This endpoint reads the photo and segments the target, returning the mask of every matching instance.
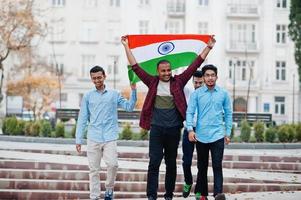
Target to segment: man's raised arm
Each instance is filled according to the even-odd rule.
[[[127,36],[122,36],[121,38],[121,42],[123,45],[125,49],[127,58],[131,66],[135,65],[136,63],[137,65],[137,62],[130,49],[128,44],[128,40]]]

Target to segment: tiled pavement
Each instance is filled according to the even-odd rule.
[[[78,156],[75,150],[75,145],[63,144],[31,143],[19,142],[0,141],[0,199],[44,199],[45,196],[48,199],[88,199],[88,173],[87,160],[85,156],[85,150],[86,146],[83,146],[83,154]],[[227,194],[228,199],[244,199],[248,200],[255,199],[301,199],[301,149],[264,150],[226,149],[224,160],[224,189]],[[119,170],[115,190],[115,197],[125,199],[137,199],[145,197],[146,176],[148,147],[118,146],[119,158]],[[178,174],[176,188],[176,199],[184,199],[180,197],[183,180],[181,164],[181,150],[179,147]],[[160,191],[164,191],[163,187],[165,166],[162,163],[160,177]],[[212,184],[212,171],[209,167],[209,180],[211,186]],[[105,176],[105,171],[101,171],[101,179],[103,180]],[[193,174],[196,174],[196,166],[194,161]],[[195,199],[192,197],[187,199]]]

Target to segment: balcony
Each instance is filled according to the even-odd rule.
[[[227,51],[230,52],[246,52],[246,51],[250,53],[258,53],[259,51],[259,46],[257,42],[242,42],[234,41],[230,41],[227,46]]]
[[[258,18],[260,13],[259,9],[259,5],[255,3],[239,2],[241,3],[229,3],[227,6],[227,16],[230,17],[243,17]]]
[[[168,16],[177,17],[183,17],[185,14],[185,1],[171,1],[167,3],[167,12]]]

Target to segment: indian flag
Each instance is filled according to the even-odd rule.
[[[205,47],[206,47],[211,35],[181,34],[183,35],[128,35],[129,46],[136,60],[139,64],[145,71],[151,75],[157,75],[157,63],[161,60],[168,60],[171,64],[172,70],[182,67],[189,66]],[[129,78],[132,83],[138,82],[140,80],[129,66],[128,71]]]

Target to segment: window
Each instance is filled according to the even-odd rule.
[[[113,7],[120,7],[120,0],[110,0],[110,6]]]
[[[62,101],[66,102],[68,99],[68,94],[66,93],[61,93],[60,95],[61,101]]]
[[[149,21],[145,20],[141,20],[140,22],[139,20],[139,33],[142,34],[147,34],[148,32]]]
[[[198,22],[198,33],[201,34],[208,34],[208,23],[206,22]]]
[[[168,0],[167,7],[167,9],[168,13],[173,14],[184,14],[185,10],[185,0]]]
[[[255,24],[251,23],[230,23],[229,27],[230,35],[230,43],[229,45],[230,49],[237,50],[241,50],[245,51],[246,49],[249,50],[257,50],[257,27]]]
[[[233,68],[232,70],[233,66],[232,68],[233,65],[232,60],[229,60],[229,75],[228,75],[230,80],[231,78],[232,80],[232,75],[233,71],[232,73]]]
[[[286,25],[282,25],[278,24],[276,26],[276,42],[279,44],[285,44],[286,42]]]
[[[83,4],[84,8],[97,8],[98,4],[98,0],[84,0],[84,2],[83,3],[85,4]]]
[[[84,21],[82,22],[81,33],[81,41],[84,42],[97,42],[97,34],[96,36],[97,30],[97,22],[95,21]]]
[[[209,0],[198,0],[199,5],[202,6],[208,6],[209,2]]]
[[[59,72],[60,75],[63,75],[64,73],[64,55],[51,55],[50,58],[50,62],[49,62],[51,66],[52,66],[54,71],[57,73]]]
[[[52,6],[55,7],[64,7],[65,5],[65,0],[52,0]]]
[[[107,67],[108,65],[107,72],[108,76],[109,74],[113,74],[117,75],[119,73],[118,69],[117,65],[118,66],[119,57],[115,55],[110,55],[109,57],[108,55],[108,60]]]
[[[251,79],[253,76],[253,74],[255,63],[254,61],[250,60],[247,61],[242,59],[237,59],[230,59],[229,62],[229,79],[233,79],[235,78],[236,80],[245,81],[249,79],[251,75]],[[235,75],[234,73],[235,71]]]
[[[120,43],[120,32],[122,32],[121,29],[121,25],[119,21],[108,21],[108,26],[106,40],[109,43],[111,43],[115,45],[119,45]]]
[[[141,0],[139,1],[140,5],[149,5],[149,0]]]
[[[286,81],[284,80],[286,80],[286,62],[284,61],[276,61],[276,80]]]
[[[49,32],[50,32],[51,41],[62,41],[64,40],[65,30],[65,20],[63,19],[60,19],[56,20],[51,20]]]
[[[275,97],[275,114],[284,115],[285,113],[285,97]]]
[[[287,8],[287,0],[277,0],[277,2],[276,7],[279,8]]]
[[[176,34],[182,32],[182,28],[181,23],[179,20],[168,20],[166,24],[166,29],[168,33],[172,34]]]
[[[266,113],[270,112],[270,104],[268,103],[264,103],[263,108],[264,112],[266,112]]]
[[[95,64],[95,55],[82,55],[81,58],[81,65],[80,76],[86,78],[87,78],[90,76],[89,72],[90,74],[90,70]]]

